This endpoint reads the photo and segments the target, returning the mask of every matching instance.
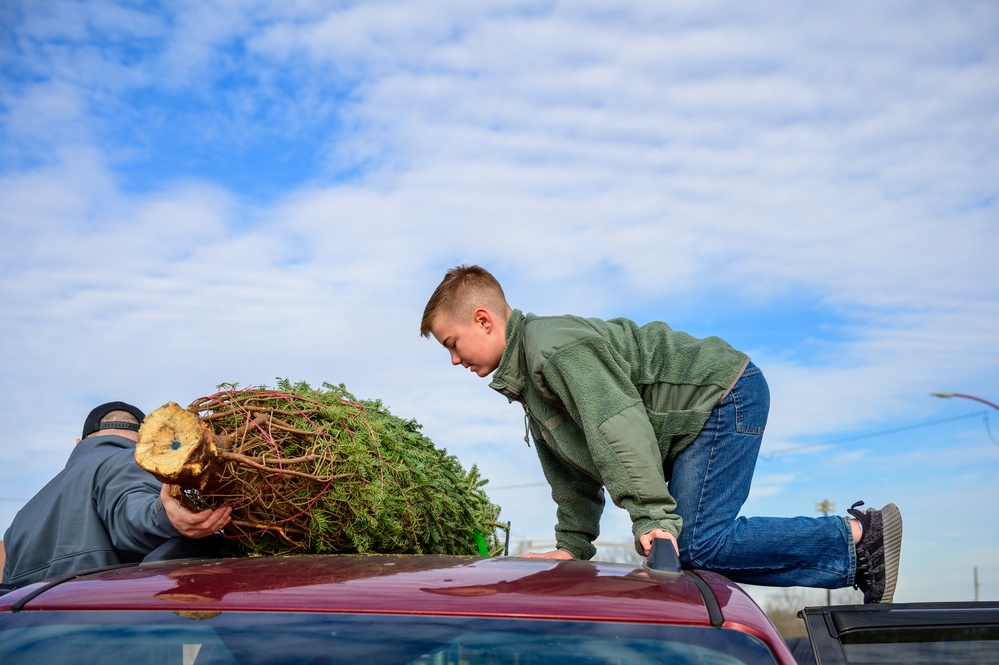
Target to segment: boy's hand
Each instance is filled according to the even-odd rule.
[[[639,540],[646,557],[650,554],[653,539],[661,538],[668,539],[672,544],[679,557],[679,551],[676,536],[670,532],[663,529],[655,529],[640,536]]]
[[[542,553],[535,553],[533,552],[520,555],[524,558],[544,558],[549,559],[570,560],[575,558],[571,553],[566,550],[559,549]]]

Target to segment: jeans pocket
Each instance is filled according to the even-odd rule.
[[[763,433],[767,422],[770,404],[770,396],[768,384],[761,370],[754,365],[750,364],[734,387],[731,394],[735,406],[736,422],[736,429],[737,433],[758,435]]]

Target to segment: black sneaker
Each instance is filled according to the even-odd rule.
[[[863,513],[856,509],[865,502],[859,500],[847,511],[859,521],[863,529],[861,538],[856,545],[857,566],[854,587],[863,591],[865,604],[891,603],[897,581],[902,535],[902,519],[896,504],[888,504],[880,510],[869,508]]]

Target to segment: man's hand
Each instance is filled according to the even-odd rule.
[[[533,552],[520,555],[524,558],[542,558],[549,559],[570,560],[575,558],[571,553],[566,550],[559,549],[542,553],[535,553]]]
[[[180,500],[172,495],[171,490],[172,486],[168,484],[163,484],[161,490],[161,499],[164,509],[171,524],[184,536],[190,538],[203,538],[211,535],[222,529],[230,520],[231,506],[225,506],[214,510],[206,509],[198,512],[194,512],[182,505]]]
[[[651,550],[651,546],[654,539],[661,538],[669,539],[679,557],[679,551],[676,536],[670,532],[662,529],[655,529],[640,536],[639,540],[644,552],[645,556],[649,555]]]

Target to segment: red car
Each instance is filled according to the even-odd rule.
[[[309,556],[149,561],[54,578],[0,595],[0,662],[5,665],[70,663],[195,665],[276,663],[317,664],[333,663],[435,665],[539,665],[684,663],[793,665],[795,661],[769,620],[745,592],[722,576],[702,571],[678,571],[609,563],[516,558],[368,555],[360,556]]]

